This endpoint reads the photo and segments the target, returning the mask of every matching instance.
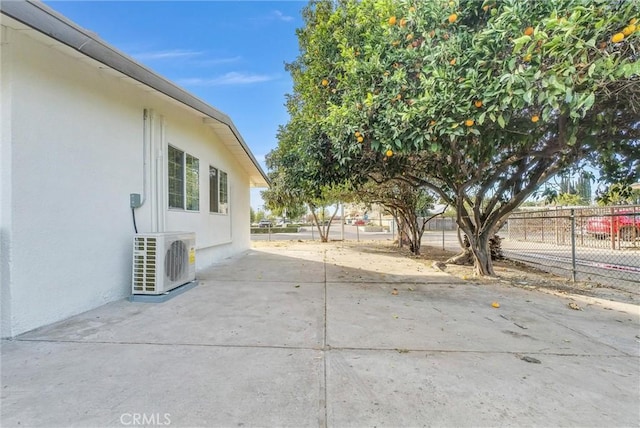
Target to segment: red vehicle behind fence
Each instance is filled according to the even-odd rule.
[[[601,216],[589,218],[586,225],[586,232],[591,235],[599,239],[604,239],[610,236],[612,232],[615,237],[619,235],[621,240],[630,241],[640,239],[640,212],[626,211],[622,210],[608,216]]]

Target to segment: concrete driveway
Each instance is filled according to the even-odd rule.
[[[576,302],[582,310],[570,310],[571,296],[562,297],[500,285],[491,286],[462,282],[381,246],[361,247],[341,243],[322,244],[273,242],[200,272],[200,285],[161,304],[119,301],[2,343],[2,427],[107,427],[116,426],[234,427],[511,426],[640,426],[640,311],[638,306]]]

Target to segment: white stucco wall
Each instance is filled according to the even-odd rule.
[[[243,170],[202,119],[190,109],[134,84],[110,71],[101,70],[94,62],[69,56],[65,48],[53,48],[22,33],[3,28],[1,89],[2,93],[2,142],[0,148],[2,175],[0,184],[2,241],[0,258],[2,301],[2,337],[12,336],[93,308],[113,300],[126,297],[130,292],[130,285],[133,226],[129,201],[129,193],[144,193],[143,160],[147,158],[147,192],[145,205],[136,211],[138,230],[145,233],[155,228],[196,232],[198,270],[214,261],[246,249],[249,245],[249,182]],[[200,213],[166,210],[166,193],[155,200],[153,190],[166,192],[166,147],[167,142],[201,159]],[[209,214],[208,169],[209,163],[229,173],[231,215]],[[144,154],[144,109],[154,112],[150,145]],[[156,177],[165,181],[155,184]]]

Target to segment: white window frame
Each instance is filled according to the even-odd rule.
[[[209,212],[213,214],[219,214],[228,215],[229,211],[229,190],[228,173],[215,166],[209,165],[209,195],[210,197]]]
[[[200,163],[198,158],[177,147],[172,145],[168,145],[167,156],[167,198],[168,208],[174,210],[182,210],[192,212],[199,212],[200,208],[200,174],[199,165]],[[172,184],[172,162],[175,164],[170,153],[173,150],[180,153],[181,170],[182,176],[179,181],[181,185],[181,193],[171,193],[173,187]],[[179,205],[175,203],[176,196],[181,196],[181,202]]]

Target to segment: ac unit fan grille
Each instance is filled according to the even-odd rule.
[[[134,274],[133,283],[134,291],[139,291],[154,292],[156,289],[156,276],[157,242],[156,238],[150,237],[136,237],[134,251]]]
[[[171,281],[175,281],[183,277],[187,269],[188,257],[188,247],[181,241],[174,241],[167,251],[165,259],[165,274]]]

